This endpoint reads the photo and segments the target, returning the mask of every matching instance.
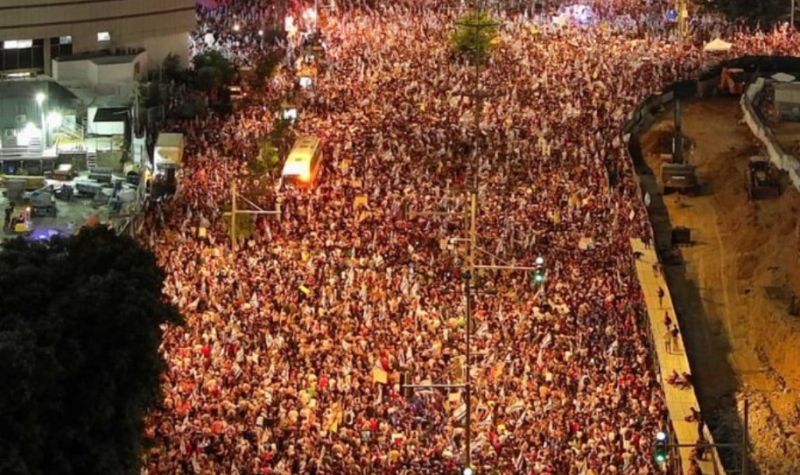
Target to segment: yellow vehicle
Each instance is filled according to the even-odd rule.
[[[282,182],[290,183],[295,185],[304,186],[309,186],[315,182],[323,159],[322,143],[317,137],[311,136],[299,138],[295,143],[287,158],[282,171]]]
[[[0,175],[0,186],[7,187],[9,182],[19,182],[21,187],[26,191],[32,191],[41,188],[46,184],[44,176],[11,175]]]

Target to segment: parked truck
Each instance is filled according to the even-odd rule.
[[[750,200],[753,200],[779,197],[781,193],[781,187],[780,174],[779,170],[770,163],[765,157],[755,156],[749,159],[745,183],[747,193]]]
[[[163,132],[159,134],[154,151],[154,174],[157,176],[171,174],[181,168],[184,150],[184,136],[180,133],[165,133]]]

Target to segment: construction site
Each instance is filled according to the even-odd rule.
[[[0,82],[0,190],[0,207],[4,212],[3,230],[0,237],[5,239],[19,236],[45,239],[55,235],[69,235],[87,223],[106,223],[120,230],[129,225],[141,207],[146,190],[145,181],[149,170],[143,167],[144,146],[131,137],[129,109],[125,107],[88,107],[71,92],[54,81],[44,80],[18,80]]]
[[[800,332],[797,298],[800,294],[798,222],[800,195],[787,174],[770,163],[764,147],[745,122],[738,97],[683,100],[682,149],[693,170],[695,182],[690,190],[664,190],[661,169],[673,150],[675,123],[670,106],[658,115],[651,128],[638,136],[648,171],[641,178],[667,279],[683,335],[702,415],[719,444],[748,440],[751,464],[747,473],[776,474],[800,473],[800,366],[796,365]],[[800,127],[795,123],[786,121],[772,124],[787,151],[798,144]],[[736,473],[738,465],[727,462],[728,473]],[[745,401],[749,402],[749,416],[745,419]]]

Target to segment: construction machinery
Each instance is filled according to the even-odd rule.
[[[682,119],[681,100],[690,97],[693,93],[693,87],[696,91],[696,82],[684,81],[674,85],[675,101],[674,116],[675,130],[672,142],[672,153],[667,155],[669,159],[662,162],[660,170],[662,193],[666,194],[673,190],[684,192],[693,191],[698,185],[695,169],[696,167],[684,158],[684,136],[682,130]]]
[[[754,200],[772,198],[777,198],[781,193],[780,173],[778,169],[769,162],[766,158],[759,156],[754,156],[749,158],[746,174],[745,186],[749,200]]]
[[[49,185],[34,191],[25,193],[24,197],[29,203],[29,207],[31,211],[31,216],[36,217],[42,217],[46,216],[55,217],[57,214],[56,201],[54,189],[53,185]]]
[[[688,163],[665,162],[661,164],[662,193],[666,194],[674,190],[679,191],[688,192],[693,190],[699,185],[695,173],[695,166]]]

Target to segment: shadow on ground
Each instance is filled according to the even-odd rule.
[[[731,351],[731,344],[722,322],[709,316],[706,312],[698,282],[689,278],[680,248],[672,244],[673,225],[653,171],[645,161],[641,151],[640,137],[635,136],[631,138],[631,149],[643,193],[649,194],[650,200],[648,211],[655,235],[655,243],[675,306],[691,368],[701,412],[717,444],[741,444],[744,427],[735,396],[740,387],[740,381],[728,358],[701,359],[698,355],[706,354],[705,346],[715,344],[718,354],[728,355]],[[718,448],[718,453],[728,474],[741,473],[743,464],[740,447]],[[707,195],[713,193],[713,186],[707,182],[697,190],[696,195]],[[748,460],[748,474],[759,475],[758,469]],[[704,245],[696,242],[691,245]]]

